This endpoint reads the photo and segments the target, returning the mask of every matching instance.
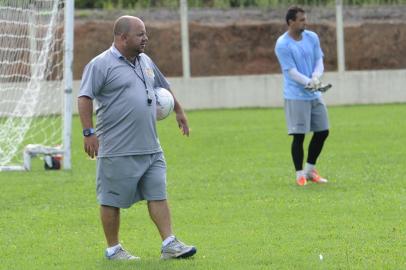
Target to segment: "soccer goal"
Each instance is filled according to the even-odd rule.
[[[31,158],[37,156],[47,158],[57,156],[63,165],[63,169],[71,169],[71,157],[70,153],[72,116],[72,78],[74,0],[0,0],[0,171],[9,170],[31,170]]]

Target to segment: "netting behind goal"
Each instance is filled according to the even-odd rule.
[[[64,0],[58,0],[2,0],[0,4],[0,166],[18,164],[22,165],[24,148],[29,144],[36,144],[54,147],[62,144],[63,106],[64,80]]]

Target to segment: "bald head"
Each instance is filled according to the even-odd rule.
[[[114,28],[113,32],[114,36],[118,36],[122,34],[128,34],[133,26],[137,26],[141,25],[143,26],[144,24],[141,19],[137,18],[139,17],[130,16],[126,15],[127,16],[122,16],[117,19],[114,24]]]
[[[145,26],[142,20],[136,17],[130,16],[122,16],[115,21],[113,33],[114,33],[114,44],[116,48],[120,51],[122,55],[129,59],[132,59],[139,54],[144,52],[148,39],[146,31]]]

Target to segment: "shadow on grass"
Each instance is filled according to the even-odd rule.
[[[174,260],[162,260],[158,259],[142,259],[139,261],[111,261],[103,259],[98,262],[97,269],[113,269],[117,270],[124,269],[146,269],[150,270],[157,269],[157,270],[164,269],[195,269],[197,265],[197,261],[199,261],[194,258],[182,259]]]

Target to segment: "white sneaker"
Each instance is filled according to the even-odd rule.
[[[140,260],[140,257],[134,256],[132,255],[121,247],[118,249],[117,249],[115,253],[109,256],[108,257],[107,252],[106,250],[105,256],[107,259],[112,260]]]
[[[173,240],[163,247],[162,246],[161,253],[161,259],[162,259],[185,258],[193,256],[196,252],[197,251],[195,247],[193,246],[188,246],[177,239],[175,237],[174,240]]]

